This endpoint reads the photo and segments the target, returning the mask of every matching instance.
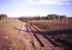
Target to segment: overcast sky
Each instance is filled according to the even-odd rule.
[[[37,15],[46,16],[48,14],[64,14],[62,15],[72,16],[72,0],[0,0],[0,15],[2,13],[6,14],[10,17],[14,17],[23,16],[33,16]]]

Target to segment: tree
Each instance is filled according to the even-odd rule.
[[[55,14],[50,14],[46,16],[46,19],[50,20],[55,19],[56,16],[57,18],[57,15]]]
[[[5,14],[0,14],[0,20],[6,21],[7,19],[7,15]]]
[[[7,18],[7,15],[5,14],[0,14],[0,19],[3,18]]]

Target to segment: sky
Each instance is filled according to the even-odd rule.
[[[54,14],[63,15],[70,16],[71,18],[72,14],[72,0],[0,0],[0,14],[3,14],[1,13],[6,14],[10,17],[14,17],[25,16],[45,16],[49,14]]]

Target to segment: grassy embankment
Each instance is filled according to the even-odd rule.
[[[6,45],[6,47],[3,47],[1,46],[2,48],[5,48],[10,50],[23,50],[23,49],[26,49],[24,47],[25,44],[26,44],[26,42],[29,42],[29,40],[24,38],[24,36],[21,34],[21,30],[24,23],[24,22],[22,22],[16,19],[16,20],[11,20],[10,22],[0,23],[0,37],[2,37],[0,39],[2,38],[2,40],[0,40],[0,42],[2,42],[1,45],[3,45],[3,46]],[[2,41],[2,40],[5,40],[5,41]],[[1,34],[1,33],[3,33]],[[7,42],[6,41],[7,41]]]

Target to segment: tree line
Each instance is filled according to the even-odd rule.
[[[27,20],[25,19],[30,20],[49,20],[58,19],[62,19],[67,17],[65,15],[61,15],[53,14],[49,14],[46,16],[40,16],[28,17],[21,17],[18,19],[23,20]]]
[[[49,20],[58,19],[62,20],[61,19],[67,18],[71,20],[72,20],[72,17],[66,17],[66,15],[61,15],[53,14],[49,14],[46,16],[40,16],[28,17],[22,16],[17,19],[24,20],[24,21],[27,20]],[[0,14],[0,21],[2,19],[3,21],[3,19],[8,17],[7,14]]]

